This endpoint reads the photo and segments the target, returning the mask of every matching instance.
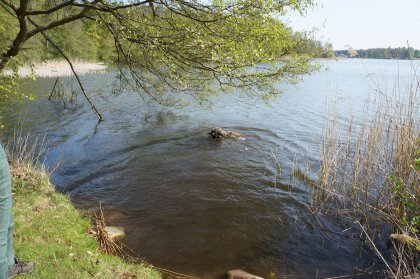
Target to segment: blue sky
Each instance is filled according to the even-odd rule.
[[[320,0],[315,0],[319,5],[313,9],[308,11],[305,17],[294,14],[289,17],[290,26],[296,31],[307,30],[311,30],[314,26],[318,29],[316,37],[325,41],[327,40],[333,43],[334,49],[346,49],[345,45],[349,45],[356,49],[364,48],[385,47],[402,47],[407,46],[407,40],[411,46],[420,50],[420,0]]]

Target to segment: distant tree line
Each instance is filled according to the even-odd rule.
[[[298,52],[302,54],[317,58],[331,58],[335,57],[335,52],[334,54],[332,43],[330,42],[324,42],[313,37],[305,33],[295,32],[294,35],[296,40],[300,42],[300,46],[298,48]]]
[[[349,47],[349,49],[345,50],[338,50],[334,51],[335,55],[339,57],[361,58],[380,59],[400,59],[404,60],[411,59],[420,59],[420,51],[410,47],[410,48],[405,47],[399,48],[381,48],[363,49],[355,50]]]

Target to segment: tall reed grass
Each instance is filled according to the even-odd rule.
[[[413,78],[403,86],[403,81],[397,80],[392,90],[376,85],[373,96],[366,102],[361,120],[357,122],[352,115],[347,115],[343,125],[343,118],[338,117],[334,105],[325,122],[324,134],[320,146],[321,153],[320,168],[317,174],[318,180],[311,183],[313,201],[312,207],[322,214],[332,214],[361,234],[360,241],[373,251],[383,263],[390,278],[420,278],[419,256],[420,248],[419,234],[420,226],[420,83],[417,69],[413,69]],[[309,178],[311,174],[305,175],[298,171],[294,171],[301,177]],[[387,245],[378,242],[387,242],[391,249],[380,249]],[[383,238],[384,232],[388,237]]]
[[[45,138],[41,138],[30,134],[25,132],[22,128],[15,129],[12,137],[8,138],[5,143],[5,150],[7,153],[8,158],[11,163],[11,167],[17,169],[22,169],[22,171],[32,170],[37,169],[42,170],[44,169],[43,162],[43,156],[46,151],[45,143]]]

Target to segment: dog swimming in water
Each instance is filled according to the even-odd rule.
[[[217,128],[213,128],[209,134],[210,134],[212,138],[219,139],[219,138],[234,139],[245,139],[245,136],[239,133],[233,131],[227,130],[221,129],[223,128],[215,127]]]

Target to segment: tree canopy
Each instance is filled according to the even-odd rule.
[[[311,58],[298,52],[307,41],[294,33],[280,19],[292,10],[302,13],[313,4],[313,0],[146,0],[139,1],[73,0],[44,0],[40,1],[22,0],[0,0],[1,15],[0,24],[2,31],[0,37],[0,71],[12,63],[10,59],[25,55],[26,50],[35,49],[40,46],[51,49],[43,60],[56,56],[79,57],[112,61],[120,68],[120,78],[130,85],[146,99],[165,104],[173,104],[181,101],[182,93],[190,95],[199,102],[206,102],[208,97],[219,92],[227,92],[237,89],[251,94],[269,97],[278,93],[273,84],[280,82],[298,82],[300,77],[314,70],[316,66],[310,63]],[[82,34],[76,40],[65,34],[76,33]],[[88,45],[95,45],[94,49]]]

